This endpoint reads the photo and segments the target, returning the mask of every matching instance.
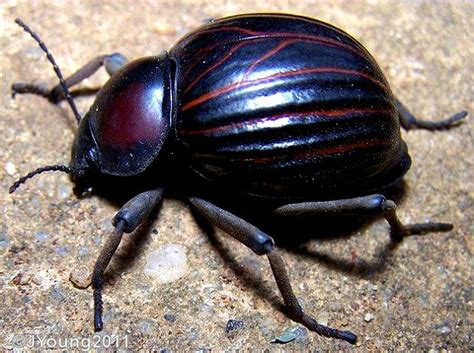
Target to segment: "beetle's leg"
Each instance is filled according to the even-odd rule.
[[[434,131],[435,130],[442,130],[449,129],[458,125],[462,123],[467,115],[466,111],[459,112],[446,119],[438,121],[430,121],[420,120],[416,119],[402,103],[396,98],[396,105],[398,110],[400,123],[402,127],[406,130],[417,129],[422,129]]]
[[[94,74],[100,67],[104,66],[109,75],[111,76],[127,63],[126,57],[119,53],[115,53],[110,55],[103,55],[93,59],[65,80],[67,87],[70,88],[86,79]],[[51,89],[43,85],[26,83],[14,83],[12,86],[12,95],[14,98],[16,94],[23,94],[28,93],[42,96],[46,98],[52,103],[56,104],[65,98],[61,85],[59,84]],[[96,92],[96,90],[77,90],[72,92],[73,96],[90,94]]]
[[[104,273],[121,241],[123,233],[132,233],[139,225],[145,221],[151,212],[160,201],[162,197],[163,189],[158,189],[141,193],[130,200],[123,206],[115,216],[112,221],[115,228],[113,232],[109,237],[100,253],[91,276],[91,281],[94,291],[94,327],[95,331],[101,331],[103,327],[102,317],[103,305],[102,299],[103,277]]]
[[[405,236],[414,235],[418,235],[433,232],[444,232],[452,230],[452,224],[444,223],[434,223],[430,222],[418,224],[412,224],[404,225],[398,218],[396,214],[396,205],[394,201],[386,199],[383,195],[375,194],[356,198],[317,202],[306,202],[290,204],[282,206],[274,210],[274,214],[285,216],[338,215],[383,215],[390,225],[391,231],[391,239],[396,242],[401,241]]]
[[[283,261],[274,246],[274,240],[269,236],[251,224],[233,214],[199,198],[194,197],[189,200],[199,212],[209,221],[248,247],[258,255],[267,255],[273,274],[288,311],[289,316],[294,320],[301,323],[311,330],[323,336],[341,339],[353,344],[356,344],[357,336],[351,332],[347,331],[342,331],[319,324],[315,319],[304,312],[293,292],[287,270]]]

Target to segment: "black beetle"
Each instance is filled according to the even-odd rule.
[[[99,180],[134,180],[138,177],[148,181],[120,210],[113,219],[115,229],[99,256],[90,279],[94,292],[94,329],[102,330],[102,301],[103,275],[125,232],[131,232],[144,222],[160,200],[169,180],[162,176],[171,170],[178,171],[189,183],[184,188],[190,202],[200,215],[247,246],[257,254],[267,256],[290,317],[319,334],[355,343],[358,337],[352,333],[323,326],[302,310],[292,290],[286,268],[270,236],[238,216],[213,204],[240,198],[259,201],[277,216],[294,216],[347,214],[384,216],[390,225],[392,241],[399,242],[408,235],[451,230],[453,225],[445,223],[402,224],[395,214],[396,203],[379,193],[403,177],[412,163],[400,134],[400,126],[407,130],[414,128],[433,130],[448,129],[462,122],[467,113],[462,112],[440,122],[417,121],[393,95],[383,73],[367,50],[347,33],[326,23],[308,18],[282,14],[249,14],[212,21],[181,39],[169,52],[158,56],[142,58],[129,63],[121,53],[96,57],[65,81],[44,43],[21,20],[16,22],[33,36],[47,54],[60,80],[60,84],[51,90],[37,85],[19,83],[12,85],[13,93],[31,93],[44,96],[54,103],[67,99],[79,123],[73,147],[70,166],[56,165],[39,168],[16,181],[11,188],[12,193],[29,178],[45,171],[62,171],[70,174],[79,194],[100,185]],[[99,91],[90,111],[81,119],[68,89],[93,74],[103,65],[112,77]],[[213,195],[212,202],[204,195]]]

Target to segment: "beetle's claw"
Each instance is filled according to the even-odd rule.
[[[468,114],[468,112],[466,111],[462,111],[456,114],[455,114],[446,120],[450,127],[459,125],[460,124],[464,123],[465,119]]]
[[[341,336],[340,338],[352,344],[356,344],[357,342],[357,335],[356,335],[349,331],[340,331]]]

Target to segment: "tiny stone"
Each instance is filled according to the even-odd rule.
[[[438,333],[443,334],[448,334],[452,332],[449,321],[444,321],[437,324],[434,327]]]
[[[442,334],[447,334],[451,333],[452,330],[451,329],[449,326],[442,326],[437,329],[438,332]]]
[[[270,341],[272,343],[276,343],[285,344],[291,342],[295,340],[301,342],[306,338],[308,334],[308,330],[306,328],[302,327],[294,327],[284,331],[282,334]]]
[[[327,312],[323,312],[319,314],[318,313],[317,321],[321,324],[327,326],[328,324],[329,316]]]
[[[186,253],[186,249],[184,246],[177,244],[168,244],[161,247],[149,255],[144,270],[144,274],[155,279],[162,284],[174,282],[185,275],[188,270],[188,266]]]
[[[9,240],[7,236],[3,234],[0,233],[0,248],[6,248],[8,246],[9,242]]]
[[[50,234],[44,231],[39,231],[35,233],[35,238],[37,242],[42,243],[43,243],[48,240]]]
[[[176,317],[175,315],[171,314],[165,314],[164,317],[166,321],[171,322],[175,322],[177,318]]]
[[[81,289],[86,288],[90,285],[91,281],[91,272],[85,265],[81,265],[76,267],[71,271],[69,279],[76,287],[81,288]]]
[[[70,197],[72,193],[72,189],[70,185],[64,184],[63,184],[58,187],[58,197],[63,200],[68,198]]]
[[[17,173],[16,167],[13,163],[9,162],[7,162],[4,167],[7,173],[12,176]]]
[[[153,332],[154,324],[153,322],[148,320],[144,320],[139,323],[139,327],[141,332],[145,334],[149,334]]]
[[[89,248],[85,246],[81,246],[79,249],[78,253],[81,257],[82,256],[89,254]]]
[[[168,24],[164,23],[157,23],[156,25],[155,23],[154,29],[157,33],[165,35],[167,34],[171,34],[175,33],[175,31],[174,27]]]
[[[367,313],[364,317],[364,321],[369,322],[373,320],[374,319],[374,315],[370,313]]]
[[[51,297],[56,303],[57,304],[61,303],[65,301],[66,297],[63,291],[60,287],[56,286],[53,286],[50,291],[50,295]]]
[[[230,333],[232,331],[239,329],[243,329],[244,327],[244,322],[240,320],[234,320],[230,319],[232,320],[228,320],[225,330],[226,333]]]
[[[59,256],[63,256],[62,257],[67,255],[69,251],[69,248],[67,246],[61,245],[62,246],[58,246],[55,250],[55,251]]]

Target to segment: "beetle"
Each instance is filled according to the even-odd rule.
[[[392,93],[384,74],[368,51],[347,33],[331,25],[311,18],[282,14],[246,14],[212,21],[185,36],[168,52],[130,62],[120,53],[98,56],[65,80],[50,51],[38,36],[20,20],[15,21],[36,40],[52,64],[60,83],[51,89],[36,84],[18,83],[12,85],[13,95],[28,93],[40,95],[55,103],[67,99],[79,125],[74,141],[69,166],[60,164],[42,167],[18,179],[9,190],[11,194],[29,178],[47,171],[67,172],[75,184],[77,194],[93,191],[109,181],[135,183],[136,193],[113,217],[114,230],[100,253],[86,287],[92,284],[94,300],[94,330],[102,331],[102,301],[103,275],[124,234],[135,230],[161,201],[164,189],[171,184],[170,171],[178,172],[186,181],[183,192],[198,214],[251,249],[256,255],[266,255],[290,317],[318,334],[356,343],[357,337],[354,333],[325,326],[303,311],[293,292],[287,270],[272,237],[234,212],[218,205],[239,200],[257,202],[278,217],[296,217],[356,214],[384,217],[390,225],[391,240],[396,243],[411,235],[450,231],[453,225],[447,223],[403,224],[396,216],[396,202],[385,197],[383,191],[400,181],[412,164],[399,128],[435,130],[449,129],[463,122],[467,112],[460,112],[444,120],[433,122],[416,119]],[[103,65],[111,77],[99,91],[92,106],[84,117],[79,114],[69,89],[93,74]]]

